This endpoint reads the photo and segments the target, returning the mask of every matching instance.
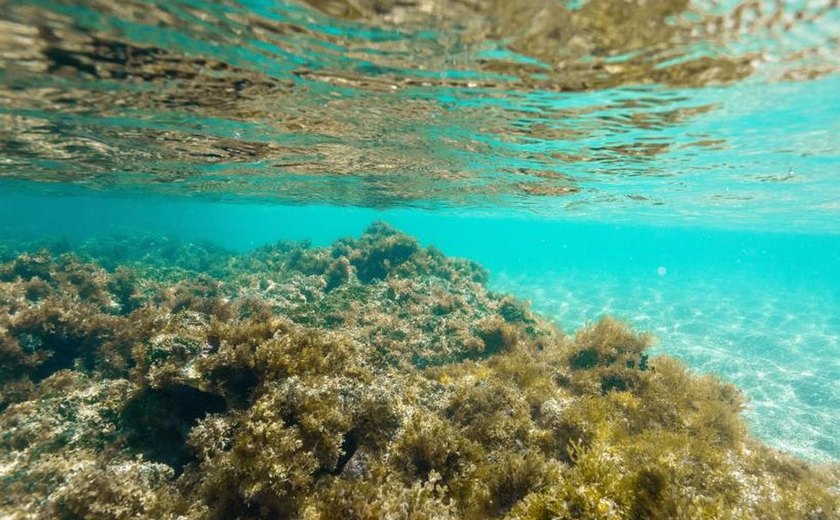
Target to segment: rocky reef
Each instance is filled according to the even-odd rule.
[[[449,519],[838,518],[840,471],[834,466],[813,466],[770,449],[750,436],[739,413],[745,401],[737,389],[710,376],[697,376],[671,357],[646,355],[651,339],[608,317],[568,336],[521,301],[486,289],[487,273],[475,263],[448,257],[383,224],[375,224],[358,239],[343,239],[324,249],[284,242],[243,255],[160,239],[93,242],[72,249],[53,244],[40,251],[8,254],[0,269],[0,511],[2,518],[149,519]]]

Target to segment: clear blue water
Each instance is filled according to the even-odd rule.
[[[73,190],[72,196],[5,194],[0,216],[2,236],[24,240],[66,237],[72,243],[91,238],[141,232],[216,244],[244,252],[280,239],[310,240],[316,245],[326,245],[340,237],[358,235],[374,220],[382,219],[451,255],[475,259],[491,271],[491,287],[530,300],[535,309],[551,317],[568,333],[605,314],[615,315],[656,336],[655,352],[674,354],[700,372],[713,372],[738,385],[751,401],[746,413],[753,433],[778,448],[812,460],[834,460],[840,453],[840,438],[836,431],[840,415],[840,237],[831,234],[721,229],[692,226],[677,227],[539,218],[524,212],[442,211],[407,209],[379,210],[318,205],[296,206],[212,202],[161,197],[109,197]]]
[[[370,221],[381,218],[450,254],[475,259],[489,268],[493,287],[522,296],[569,331],[608,312],[658,336],[657,350],[680,357],[698,371],[716,373],[742,387],[751,401],[747,416],[753,432],[768,443],[808,459],[840,459],[840,115],[840,9],[828,2],[640,2],[619,21],[597,10],[611,2],[569,2],[566,18],[551,13],[565,2],[509,3],[518,20],[499,3],[483,2],[465,18],[463,2],[195,2],[0,1],[0,242],[15,244],[57,236],[75,240],[118,233],[158,233],[245,250],[281,239],[308,239],[319,245],[361,231]]]

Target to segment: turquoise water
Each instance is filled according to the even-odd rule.
[[[280,239],[309,241],[324,246],[341,237],[358,235],[374,220],[382,219],[449,254],[477,260],[491,272],[490,287],[530,300],[534,309],[554,319],[567,332],[609,313],[657,336],[655,351],[675,355],[700,372],[713,372],[738,385],[751,400],[746,413],[752,432],[775,447],[812,460],[835,460],[840,452],[840,438],[835,430],[840,418],[840,238],[830,234],[646,225],[541,218],[522,212],[387,210],[326,206],[296,206],[212,202],[174,198],[124,196],[116,198],[72,190],[72,196],[57,197],[47,194],[5,195],[0,215],[2,236],[22,240],[65,238],[72,244],[96,237],[129,236],[140,231],[184,240],[213,243],[237,251],[248,251]]]
[[[282,239],[307,239],[320,246],[359,232],[379,218],[447,253],[480,261],[491,273],[490,286],[526,299],[567,331],[611,313],[658,337],[656,351],[677,356],[698,371],[718,374],[742,388],[750,400],[747,416],[752,432],[773,446],[810,460],[840,459],[840,91],[840,8],[829,2],[536,2],[530,3],[460,2],[154,2],[0,1],[0,241],[14,249],[53,237],[76,241],[116,234],[158,234],[245,251]],[[597,9],[631,5],[631,14],[619,20]]]

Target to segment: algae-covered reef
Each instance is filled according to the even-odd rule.
[[[837,518],[840,513],[837,468],[812,466],[772,450],[750,437],[739,414],[744,402],[737,389],[710,376],[696,376],[671,357],[647,357],[649,338],[608,317],[568,336],[514,298],[486,290],[487,273],[475,263],[451,259],[380,223],[359,238],[341,240],[326,249],[284,242],[243,256],[154,238],[83,244],[72,249],[54,243],[47,249],[9,255],[0,268],[0,512],[3,518],[368,519],[449,519]]]

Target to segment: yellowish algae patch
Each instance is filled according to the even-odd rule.
[[[147,241],[82,245],[75,254],[27,253],[0,265],[0,516],[7,518],[162,518],[447,519],[836,518],[840,513],[837,466],[807,464],[766,447],[750,436],[740,414],[745,400],[734,386],[689,371],[676,359],[645,354],[652,339],[609,317],[568,336],[514,298],[486,290],[487,275],[477,264],[447,257],[382,224],[375,224],[360,239],[344,239],[324,249],[284,242],[244,256],[196,246],[165,244],[168,261]]]

